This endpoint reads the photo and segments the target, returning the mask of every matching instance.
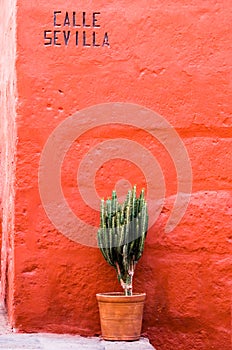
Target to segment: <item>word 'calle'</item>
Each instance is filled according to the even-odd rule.
[[[71,13],[67,11],[63,13],[62,11],[53,11],[53,22],[54,30],[44,30],[44,46],[59,46],[63,45],[67,46],[71,42],[76,46],[90,47],[91,46],[95,47],[110,46],[109,42],[108,33],[106,32],[103,33],[100,29],[101,27],[99,20],[101,12],[93,12],[87,15],[86,12],[78,12],[72,11]],[[73,28],[78,28],[78,30],[73,31]]]

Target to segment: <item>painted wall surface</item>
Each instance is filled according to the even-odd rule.
[[[14,253],[13,255],[14,245],[13,237],[14,231],[14,203],[15,189],[14,185],[15,177],[16,126],[15,124],[16,112],[16,80],[15,71],[16,49],[16,2],[13,0],[4,0],[1,2],[0,39],[0,111],[0,192],[1,238],[1,303],[7,302],[8,306],[9,314],[13,314],[12,298],[14,287]]]
[[[154,0],[82,1],[17,1],[17,60],[16,65],[18,101],[17,108],[17,156],[14,207],[14,229],[9,230],[9,239],[13,239],[14,270],[12,270],[13,287],[7,296],[11,325],[19,331],[69,332],[84,335],[100,334],[99,319],[95,292],[121,291],[114,271],[107,265],[97,249],[70,240],[56,229],[45,213],[38,190],[38,173],[40,157],[47,140],[56,127],[74,113],[97,104],[113,102],[127,102],[143,106],[157,112],[175,128],[187,149],[193,172],[192,194],[188,209],[179,225],[169,234],[165,233],[165,225],[170,215],[177,188],[176,168],[170,155],[155,137],[135,127],[109,123],[105,126],[88,130],[75,141],[67,152],[62,166],[61,183],[64,196],[75,214],[90,225],[99,225],[98,211],[90,208],[82,199],[77,181],[77,173],[84,155],[101,142],[119,138],[126,138],[137,142],[150,151],[161,167],[166,185],[165,202],[158,219],[149,232],[144,254],[137,267],[135,279],[135,290],[147,292],[143,329],[157,349],[165,350],[182,349],[231,349],[231,280],[232,276],[231,193],[232,188],[231,147],[232,128],[231,121],[231,44],[232,40],[230,3],[226,1],[158,1]],[[95,187],[99,197],[108,196],[117,181],[124,179],[137,184],[139,189],[147,185],[140,163],[140,154],[135,164],[123,159],[111,159],[96,170]],[[91,184],[86,180],[84,191],[91,191]],[[81,174],[88,176],[89,167],[85,165]],[[48,180],[48,191],[52,183]]]

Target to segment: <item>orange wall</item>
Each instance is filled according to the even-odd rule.
[[[58,232],[48,218],[43,208],[38,189],[38,170],[41,153],[48,137],[59,124],[75,112],[94,105],[107,102],[130,102],[152,109],[168,121],[178,132],[188,151],[193,173],[193,186],[190,204],[182,221],[169,235],[163,231],[170,213],[177,187],[175,168],[169,155],[156,140],[132,127],[118,126],[109,126],[89,131],[74,142],[65,159],[62,169],[62,189],[73,211],[90,224],[98,224],[98,213],[84,205],[76,184],[76,173],[84,154],[100,142],[123,136],[139,142],[155,156],[163,171],[166,185],[166,198],[164,207],[158,220],[149,232],[144,255],[138,265],[135,278],[135,289],[147,292],[143,331],[158,349],[219,349],[229,350],[231,346],[231,202],[231,100],[227,97],[231,96],[231,14],[229,1],[158,1],[154,0],[124,1],[60,1],[51,2],[42,0],[38,3],[18,0],[17,25],[17,62],[16,66],[18,95],[17,124],[18,141],[17,148],[14,243],[15,272],[10,314],[11,323],[19,331],[71,332],[86,335],[99,334],[100,330],[95,293],[120,289],[114,272],[105,262],[97,249],[81,245],[68,239]],[[70,28],[71,35],[67,45],[61,40],[63,33],[57,33],[56,45],[44,45],[49,39],[44,40],[44,30],[65,30],[61,27],[54,28],[53,11],[59,11],[56,24],[60,24],[65,11],[85,11],[87,24],[90,12],[102,13],[96,16],[101,27],[95,29],[99,39],[107,32],[110,46],[86,47],[75,45],[76,28]],[[118,163],[112,160],[104,165],[98,172],[96,178],[96,188],[100,196],[108,196],[115,182],[124,177],[141,188],[146,182],[141,169],[121,159]],[[86,35],[92,35],[93,28],[86,28]]]

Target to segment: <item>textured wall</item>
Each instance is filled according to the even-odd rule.
[[[61,122],[78,110],[100,103],[109,102],[131,102],[150,108],[164,117],[178,131],[188,151],[193,173],[193,189],[190,204],[184,218],[172,233],[166,235],[164,228],[173,204],[173,196],[177,190],[175,168],[169,156],[157,141],[133,128],[123,126],[109,127],[88,131],[74,144],[64,161],[62,172],[62,187],[67,200],[74,211],[90,224],[98,223],[98,213],[87,207],[81,199],[76,183],[76,173],[81,159],[96,143],[118,137],[126,137],[137,141],[150,150],[157,159],[163,171],[167,189],[165,205],[158,220],[149,233],[144,255],[137,267],[135,289],[147,292],[147,300],[144,316],[144,331],[150,338],[157,349],[222,349],[231,350],[231,189],[231,99],[231,12],[229,2],[195,1],[85,1],[50,1],[31,2],[18,0],[17,31],[17,75],[18,101],[17,120],[18,134],[16,180],[14,255],[15,261],[14,290],[14,310],[11,314],[12,325],[20,331],[38,331],[71,332],[87,335],[99,334],[99,322],[95,293],[120,289],[114,273],[105,263],[98,250],[72,242],[56,230],[45,214],[38,191],[38,169],[41,152],[50,134]],[[99,47],[93,47],[92,28],[86,28],[87,42],[91,47],[83,47],[83,34],[79,34],[77,47],[74,27],[63,35],[63,27],[54,28],[53,10],[62,12],[57,15],[56,25],[63,23],[62,14],[68,11],[102,12],[98,18],[101,28],[96,30],[104,45]],[[132,164],[121,160],[107,163],[97,172],[96,186],[100,196],[107,196],[114,183],[123,176],[141,187],[145,182],[142,171]],[[104,36],[107,30],[110,48]],[[69,29],[67,17],[65,30]]]
[[[8,308],[11,316],[13,315],[12,302],[12,296],[14,288],[13,282],[14,278],[13,240],[14,228],[14,206],[15,184],[14,180],[15,164],[15,155],[16,133],[15,121],[16,113],[15,107],[16,101],[16,94],[15,85],[16,81],[15,74],[16,42],[15,34],[16,14],[16,2],[13,0],[1,1],[0,42],[0,112],[0,146],[1,154],[0,189],[2,233],[1,248],[1,300],[7,302]]]

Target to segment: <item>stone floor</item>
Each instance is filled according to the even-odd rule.
[[[95,337],[89,338],[85,338],[80,336],[64,335],[40,333],[26,334],[14,333],[11,329],[7,322],[3,308],[0,308],[0,349],[29,350],[39,349],[54,350],[67,350],[71,349],[80,350],[154,350],[153,346],[149,343],[148,339],[142,338],[138,341],[130,342],[117,342],[105,341],[99,338]]]
[[[114,342],[104,341],[98,338],[86,338],[78,336],[65,335],[47,334],[18,334],[12,333],[10,334],[0,335],[0,349],[21,349],[32,350],[36,349],[57,350],[67,350],[71,349],[82,350],[155,350],[151,345],[147,339],[140,339],[139,341],[131,342]]]

